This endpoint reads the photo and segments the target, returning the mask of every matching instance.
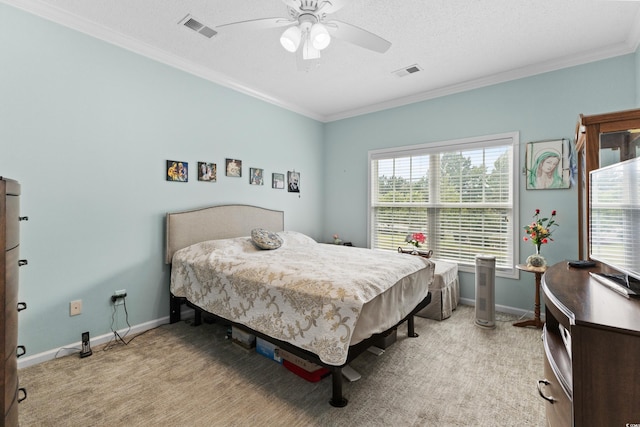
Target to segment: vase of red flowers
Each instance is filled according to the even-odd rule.
[[[541,246],[554,240],[551,237],[553,231],[551,227],[559,225],[555,222],[556,210],[553,210],[550,217],[540,217],[540,210],[536,208],[533,218],[534,218],[533,222],[525,226],[524,229],[526,234],[523,238],[524,241],[530,241],[535,245],[536,253],[528,257],[526,261],[528,266],[537,267],[542,267],[546,265],[546,260],[541,254]]]
[[[426,240],[426,236],[422,233],[418,232],[419,233],[414,233],[408,234],[406,238],[406,242],[414,247],[412,254],[418,254],[417,249],[422,245],[420,244],[424,244]]]

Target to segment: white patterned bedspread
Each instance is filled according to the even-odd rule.
[[[173,258],[171,276],[171,292],[178,297],[184,297],[202,309],[317,354],[324,363],[340,366],[345,363],[353,332],[364,305],[405,277],[424,269],[434,270],[433,262],[423,258],[396,253],[318,243],[311,238],[296,232],[286,231],[278,233],[283,239],[283,245],[277,250],[261,250],[254,245],[249,237],[208,241],[199,243],[177,251]],[[424,297],[430,283],[424,283]]]

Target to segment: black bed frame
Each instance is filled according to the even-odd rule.
[[[431,301],[431,292],[403,319],[394,326],[379,334],[375,334],[369,338],[349,347],[346,363],[340,366],[328,365],[321,361],[317,355],[313,353],[295,346],[289,343],[278,340],[240,324],[235,323],[229,320],[207,312],[200,308],[192,304],[182,297],[177,297],[170,293],[170,323],[175,323],[181,320],[181,305],[184,303],[195,310],[195,315],[194,326],[200,325],[202,321],[202,314],[205,313],[224,323],[239,327],[262,339],[271,343],[286,351],[311,362],[329,369],[332,375],[332,396],[329,402],[333,407],[343,407],[347,405],[348,401],[343,395],[343,383],[342,368],[348,364],[370,347],[378,343],[381,338],[387,335],[401,324],[406,321],[408,328],[408,337],[418,337],[419,335],[415,332],[414,319],[414,315],[428,305]]]

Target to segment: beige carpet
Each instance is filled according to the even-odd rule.
[[[144,333],[126,345],[118,345],[107,351],[94,347],[92,356],[82,359],[73,355],[20,370],[20,384],[28,389],[28,399],[20,404],[20,426],[179,426],[479,426],[541,426],[545,425],[543,400],[537,394],[536,381],[542,377],[543,353],[540,330],[512,327],[513,317],[498,314],[497,329],[486,330],[473,326],[474,308],[460,305],[451,318],[440,322],[416,317],[417,338],[407,338],[405,325],[398,330],[398,341],[379,357],[366,352],[351,364],[363,378],[351,384],[345,381],[344,392],[350,403],[344,408],[333,408],[328,403],[331,392],[331,378],[315,383],[306,382],[282,366],[255,353],[243,349],[225,339],[226,328],[217,324],[194,327],[185,322],[164,326]]]

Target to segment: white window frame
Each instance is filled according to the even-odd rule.
[[[507,133],[490,135],[415,145],[373,150],[368,151],[368,205],[367,228],[367,246],[372,248],[372,220],[374,212],[373,201],[373,161],[397,157],[424,155],[454,151],[462,151],[486,148],[499,145],[511,145],[512,149],[511,170],[512,188],[510,189],[511,195],[511,207],[512,217],[509,222],[509,230],[512,235],[512,247],[510,251],[510,265],[504,265],[496,267],[496,276],[514,279],[518,277],[518,272],[515,266],[519,257],[519,237],[520,233],[519,226],[519,172],[519,132],[509,132]],[[458,263],[459,271],[474,272],[475,266],[464,263]],[[457,263],[457,260],[447,260]]]

